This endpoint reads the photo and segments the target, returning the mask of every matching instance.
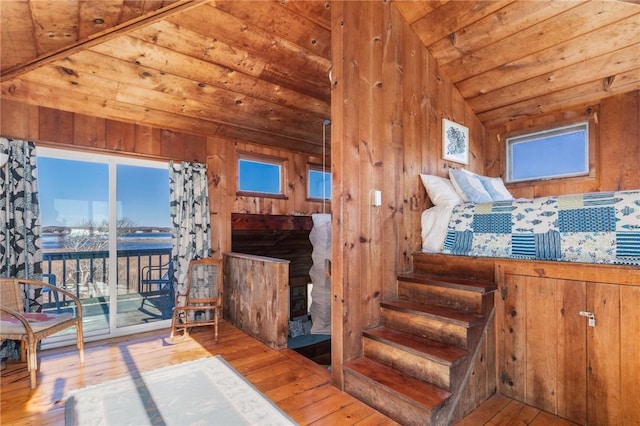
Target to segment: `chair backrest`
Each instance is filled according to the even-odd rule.
[[[19,312],[24,312],[24,293],[21,288],[19,279],[7,278],[0,278],[0,302],[3,306],[8,307]]]
[[[187,304],[192,303],[199,303],[214,302],[221,306],[222,303],[222,295],[223,289],[222,278],[222,265],[221,260],[210,258],[190,260],[187,280],[186,299]]]

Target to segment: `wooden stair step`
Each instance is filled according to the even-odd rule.
[[[469,328],[481,325],[483,322],[483,315],[479,314],[462,311],[442,306],[432,305],[401,300],[381,302],[380,306],[384,308],[413,314],[423,316],[457,325],[462,327]]]
[[[362,379],[376,382],[377,385],[382,385],[391,390],[398,397],[414,405],[420,405],[427,413],[442,406],[452,395],[450,392],[428,383],[414,378],[385,365],[365,357],[359,357],[344,364],[344,368],[353,374],[358,375]]]
[[[403,350],[449,367],[455,366],[468,355],[468,352],[462,349],[436,341],[409,333],[389,328],[382,326],[364,331],[363,335],[368,338]]]
[[[490,281],[458,278],[448,277],[440,275],[432,275],[421,273],[408,273],[404,274],[401,274],[396,278],[400,281],[405,281],[414,282],[436,286],[474,292],[482,294],[487,294],[497,289],[497,283]]]

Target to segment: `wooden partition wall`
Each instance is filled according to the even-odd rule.
[[[225,278],[224,297],[224,318],[232,324],[271,347],[275,349],[282,349],[287,347],[288,322],[289,264],[288,260],[230,252],[223,255],[224,263],[223,269]]]
[[[442,160],[441,122],[446,118],[465,125],[470,129],[470,170],[482,173],[484,166],[484,128],[447,77],[441,73],[433,58],[391,2],[332,2],[332,112],[331,147],[333,182],[332,195],[332,372],[335,383],[342,385],[342,363],[362,354],[361,331],[379,322],[381,299],[395,296],[397,274],[411,269],[411,254],[420,248],[420,213],[427,204],[425,192],[420,183],[419,173],[427,173],[447,176],[448,163]],[[373,189],[382,192],[382,205],[374,208],[371,201]]]

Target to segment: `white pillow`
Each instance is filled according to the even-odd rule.
[[[434,205],[440,205],[453,206],[464,203],[464,201],[457,193],[449,179],[433,175],[420,174],[420,177],[429,197]]]
[[[503,180],[499,177],[489,177],[481,176],[481,181],[487,191],[490,195],[493,201],[514,200],[512,195],[505,186]]]
[[[456,169],[450,168],[449,171],[451,182],[458,193],[463,200],[478,203],[492,202],[492,198],[488,191],[485,188],[480,178],[480,176],[462,169]]]

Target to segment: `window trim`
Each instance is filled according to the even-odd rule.
[[[593,176],[593,164],[592,155],[594,147],[593,142],[594,132],[591,131],[591,124],[589,120],[585,120],[557,126],[509,136],[505,138],[505,162],[504,169],[505,183],[513,184],[562,179],[579,178],[589,177]],[[538,138],[542,135],[549,137],[565,133],[570,129],[575,129],[582,130],[583,126],[586,133],[584,146],[585,154],[585,170],[580,172],[519,179],[511,179],[511,146],[515,142],[524,142],[534,140]]]
[[[54,148],[43,146],[36,146],[36,157],[40,156],[63,159],[89,162],[96,163],[110,164],[112,162],[118,165],[129,165],[162,169],[168,169],[169,160],[155,160],[136,158],[124,156],[117,156],[84,151],[79,151],[70,149]]]
[[[318,202],[326,202],[331,200],[331,193],[327,198],[319,197],[314,197],[310,195],[310,183],[309,175],[312,170],[314,171],[327,173],[330,177],[332,179],[331,173],[331,169],[323,166],[319,164],[311,163],[307,163],[306,179],[307,181],[306,185],[306,189],[307,201]]]
[[[288,199],[284,192],[286,179],[286,168],[287,160],[283,158],[259,154],[238,152],[236,163],[236,195],[240,196],[266,198],[284,199]],[[240,190],[240,160],[262,163],[272,164],[280,167],[280,193],[262,192]]]

